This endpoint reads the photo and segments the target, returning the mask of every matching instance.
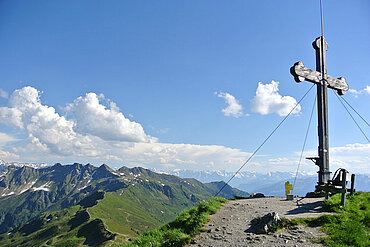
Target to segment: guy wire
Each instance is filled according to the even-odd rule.
[[[252,158],[262,147],[270,138],[277,130],[283,123],[291,114],[311,90],[315,85],[314,83],[296,104],[292,109],[284,118],[275,128],[253,153],[242,165],[234,174],[221,188],[214,196],[215,197],[217,197],[221,192],[229,183],[241,170]]]

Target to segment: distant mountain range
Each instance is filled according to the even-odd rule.
[[[209,199],[226,183],[220,182],[202,183],[194,179],[184,179],[171,175],[161,174],[139,167],[131,168],[123,167],[116,171],[111,169],[106,165],[96,167],[88,164],[84,165],[75,163],[71,165],[56,164],[52,166],[36,169],[29,166],[19,166],[8,165],[0,171],[0,233],[12,232],[1,236],[0,242],[2,238],[7,244],[11,242],[10,236],[17,236],[18,241],[21,236],[25,236],[24,233],[14,234],[21,231],[22,225],[30,220],[35,219],[40,226],[37,231],[42,230],[42,226],[48,227],[48,214],[58,211],[57,215],[63,214],[57,210],[68,210],[64,212],[71,217],[77,217],[76,213],[80,209],[69,209],[82,203],[85,198],[100,190],[104,195],[96,205],[92,204],[88,210],[89,220],[97,220],[111,232],[122,238],[128,238],[172,220],[184,209],[196,205],[199,201]],[[231,198],[235,196],[249,197],[248,193],[226,186],[220,196]],[[15,246],[22,246],[19,242],[15,241]],[[56,230],[52,232],[58,235]]]
[[[12,162],[6,162],[2,160],[0,160],[0,171],[5,168],[9,166],[21,167],[25,166],[35,168],[35,169],[48,167],[52,165],[44,163],[30,163]]]
[[[261,173],[250,171],[242,171],[237,174],[230,183],[230,186],[252,193],[264,193],[265,195],[276,196],[285,196],[284,183],[288,181],[293,184],[295,176],[295,172],[275,172]],[[222,170],[214,171],[204,171],[182,170],[178,169],[174,170],[165,170],[151,169],[152,171],[163,174],[175,175],[182,178],[193,178],[198,180],[203,183],[206,183],[218,181],[222,181],[227,182],[235,173]],[[313,191],[317,182],[317,174],[313,172],[304,172],[299,172],[295,184],[293,194],[303,196],[308,192]],[[355,188],[360,191],[370,191],[370,174],[364,174],[356,174]],[[7,163],[1,160],[0,161],[0,170],[10,165],[19,167],[26,166],[36,168],[43,168],[51,166],[45,163],[19,163],[15,162]]]
[[[285,182],[288,181],[293,184],[295,176],[295,172],[275,172],[261,173],[246,171],[241,171],[230,182],[231,186],[250,193],[262,193],[271,196],[285,196]],[[176,170],[164,170],[164,171],[153,169],[156,172],[174,175],[183,178],[187,178],[189,177],[194,178],[204,183],[214,181],[222,181],[227,182],[234,174],[234,172],[220,171],[208,171]],[[314,191],[317,180],[317,176],[315,173],[299,172],[294,187],[293,194],[301,196],[305,196],[307,192]],[[370,174],[356,174],[355,188],[359,191],[370,191]]]

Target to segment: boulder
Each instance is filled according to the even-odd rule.
[[[251,193],[250,196],[250,198],[262,198],[266,196],[262,193]]]
[[[253,219],[251,223],[252,223],[253,232],[257,233],[258,234],[265,234],[274,230],[274,227],[279,226],[281,222],[281,220],[278,214],[279,213],[273,212],[265,215],[264,216]]]

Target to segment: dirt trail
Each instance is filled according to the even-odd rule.
[[[324,198],[304,198],[297,203],[298,198],[295,198],[294,201],[288,201],[284,198],[274,197],[270,198],[259,198],[230,201],[223,205],[216,214],[211,216],[211,220],[205,227],[206,231],[197,236],[188,246],[196,246],[203,247],[210,246],[214,247],[235,246],[322,246],[321,244],[313,243],[316,239],[326,235],[317,228],[313,228],[305,226],[300,226],[292,230],[283,229],[273,234],[253,234],[250,223],[252,219],[273,212],[277,212],[280,217],[284,217],[289,219],[298,218],[302,218],[317,217],[323,214],[330,214],[321,210],[321,205]]]

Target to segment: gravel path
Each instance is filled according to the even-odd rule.
[[[331,214],[320,211],[323,198],[305,198],[299,201],[296,197],[293,201],[288,201],[284,198],[274,197],[269,198],[259,198],[230,201],[223,205],[216,214],[211,216],[211,220],[205,227],[206,231],[197,236],[188,246],[208,247],[243,246],[324,246],[318,243],[314,243],[318,238],[326,235],[318,228],[313,228],[305,226],[299,226],[294,229],[284,229],[280,230],[274,234],[254,234],[250,228],[250,223],[252,219],[273,212],[277,212],[280,217],[284,217],[289,219],[298,218],[303,218],[316,217],[325,214]]]

